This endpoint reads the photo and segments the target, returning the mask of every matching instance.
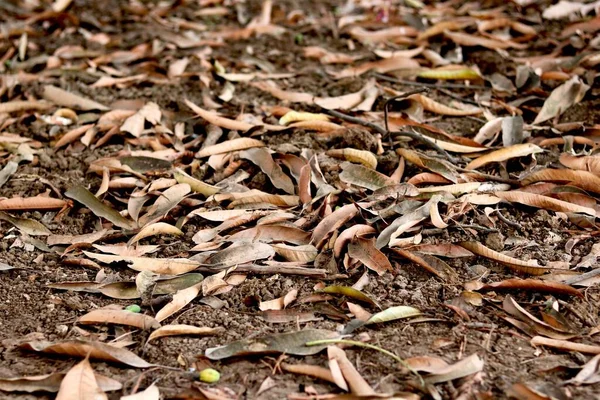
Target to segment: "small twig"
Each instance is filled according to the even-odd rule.
[[[425,383],[421,375],[407,363],[401,358],[389,351],[380,347],[366,343],[352,340],[340,339],[324,339],[322,340],[311,341],[304,344],[307,346],[315,346],[327,344],[345,344],[352,345],[360,347],[367,348],[378,351],[384,354],[389,356],[395,360],[400,364],[407,369],[416,376],[419,380],[421,385],[424,387]]]
[[[485,86],[479,85],[470,85],[450,83],[430,83],[410,81],[402,80],[384,75],[383,74],[375,73],[374,76],[379,79],[394,83],[412,86],[418,86],[436,89],[444,88],[449,89],[455,89],[480,90],[489,89]]]

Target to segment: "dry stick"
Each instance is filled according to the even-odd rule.
[[[375,73],[374,76],[379,79],[394,83],[412,86],[417,86],[431,88],[436,89],[443,88],[450,89],[454,89],[481,90],[488,89],[486,86],[478,85],[452,84],[454,83],[430,83],[410,81],[402,80],[390,77],[379,73]]]

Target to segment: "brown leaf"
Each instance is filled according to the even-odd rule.
[[[505,290],[521,290],[545,293],[568,295],[583,297],[582,293],[571,286],[562,283],[532,279],[519,279],[516,278],[512,279],[508,279],[498,282],[491,283],[483,285],[472,290],[498,291]]]
[[[0,210],[0,220],[4,220],[10,223],[16,227],[21,231],[28,235],[35,236],[45,236],[53,234],[51,231],[38,221],[31,219],[14,217]]]
[[[272,246],[276,253],[283,257],[288,261],[295,262],[308,263],[314,261],[318,253],[318,249],[314,246],[309,244],[297,246],[292,246],[284,244],[273,244]]]
[[[252,148],[260,147],[264,147],[266,145],[264,143],[258,140],[250,138],[237,138],[221,143],[215,145],[209,146],[199,151],[196,155],[199,158],[207,157],[212,155],[225,153]]]
[[[180,324],[178,325],[167,325],[163,326],[152,332],[147,341],[149,342],[155,339],[163,337],[176,336],[184,336],[188,335],[195,336],[209,336],[216,335],[223,332],[225,330],[220,327],[215,328],[207,327],[200,327],[189,325]]]
[[[500,162],[508,160],[512,158],[516,158],[538,153],[543,151],[541,148],[534,144],[528,143],[523,144],[518,144],[497,150],[479,157],[469,163],[465,168],[470,170],[479,168],[482,166],[492,162]]]
[[[284,296],[272,300],[266,301],[261,301],[259,304],[259,308],[261,311],[274,310],[281,310],[286,308],[290,304],[297,298],[298,290],[293,289]]]
[[[352,204],[348,204],[340,208],[321,220],[318,225],[314,228],[311,242],[319,249],[323,247],[325,241],[331,232],[337,229],[353,218],[358,214],[358,209],[356,205]]]
[[[52,107],[50,104],[34,101],[19,101],[16,100],[0,103],[0,113],[6,113],[8,114],[21,111],[38,110],[46,110]]]
[[[84,253],[87,257],[92,258],[101,262],[109,264],[117,262],[125,262],[129,268],[138,271],[147,271],[165,275],[179,275],[196,269],[200,264],[198,262],[182,258],[152,258],[142,257],[120,256],[92,253],[84,251]]]
[[[53,373],[53,374],[7,378],[0,378],[0,390],[8,392],[29,392],[29,393],[42,391],[55,393],[59,391],[61,383],[66,375],[65,373]],[[102,391],[116,391],[122,389],[122,384],[118,381],[112,379],[96,373],[94,373],[98,385]]]
[[[376,190],[386,186],[392,185],[396,184],[390,178],[370,168],[360,165],[348,163],[342,164],[343,171],[339,175],[340,180],[346,183],[349,183],[354,185],[372,190]]]
[[[117,226],[126,229],[132,229],[134,225],[133,221],[128,220],[112,208],[106,205],[102,202],[83,186],[75,186],[67,191],[64,195],[81,203],[90,209],[96,216],[104,218],[108,220]]]
[[[242,243],[238,245],[233,245],[224,250],[222,250],[211,255],[203,263],[221,269],[227,268],[238,264],[242,264],[262,259],[270,258],[274,256],[275,252],[272,246],[264,243]]]
[[[81,324],[118,324],[136,327],[143,330],[152,329],[156,329],[160,327],[159,322],[153,318],[149,316],[124,310],[120,310],[98,309],[99,310],[94,310],[84,315],[77,320]]]
[[[245,132],[258,126],[262,126],[271,131],[278,131],[286,129],[285,127],[275,125],[265,124],[257,125],[245,122],[230,119],[219,116],[217,113],[202,109],[193,103],[186,99],[183,102],[189,107],[199,116],[211,124],[224,128],[232,130],[237,130]],[[204,157],[204,155],[198,155],[198,157]],[[199,154],[203,154],[202,150]],[[212,154],[218,154],[217,152]]]
[[[338,347],[334,346],[328,346],[328,355],[330,362],[330,370],[332,361],[339,366],[339,368],[352,393],[361,396],[366,396],[375,395],[376,393],[348,359],[344,351]],[[332,369],[332,374],[335,378],[335,374]]]
[[[562,114],[569,108],[581,101],[590,87],[582,82],[578,76],[574,76],[574,77],[555,89],[546,100],[541,110],[533,122],[534,125],[544,122]]]
[[[275,242],[286,242],[297,245],[305,245],[309,243],[311,234],[298,228],[282,225],[263,225],[252,228],[243,230],[235,234],[228,237],[227,240],[232,241],[249,241],[254,242],[256,241],[268,243]]]
[[[362,237],[367,235],[376,233],[376,230],[372,227],[368,225],[360,224],[356,224],[340,233],[337,238],[334,244],[334,254],[336,258],[339,258],[347,243],[353,239]]]
[[[494,195],[506,201],[519,203],[548,210],[570,213],[582,213],[595,217],[596,213],[595,209],[582,206],[553,198],[532,193],[529,193],[521,191],[512,191],[508,192],[495,192]]]
[[[185,289],[179,290],[173,297],[171,301],[161,309],[160,309],[156,315],[156,321],[161,322],[183,308],[197,297],[204,281]]]
[[[393,268],[387,257],[379,250],[374,245],[373,240],[370,239],[354,238],[348,246],[348,255],[352,258],[356,259],[360,261],[371,270],[375,271],[378,275],[382,275],[386,272],[394,272]]]
[[[313,346],[305,346],[306,343],[312,341],[337,338],[338,334],[332,331],[313,329],[301,330],[303,331],[289,332],[251,339],[246,339],[230,343],[226,345],[207,349],[204,355],[211,360],[220,360],[236,356],[271,353],[283,353],[293,355],[311,355],[316,354],[325,349],[327,345]]]
[[[409,69],[413,69],[415,70],[420,68],[420,64],[415,60],[400,56],[389,58],[376,61],[367,62],[354,67],[350,67],[338,72],[329,71],[328,73],[336,79],[339,79],[351,77],[357,77],[371,70],[380,73],[385,73],[398,70]]]
[[[495,251],[477,242],[461,242],[457,244],[480,256],[488,258],[503,264],[512,269],[519,272],[531,275],[542,275],[551,270],[552,269],[539,266],[537,260],[523,261],[503,254]]]
[[[249,160],[260,168],[269,178],[275,187],[283,190],[292,195],[295,193],[294,185],[290,177],[286,175],[278,164],[273,159],[269,151],[264,148],[252,148],[239,153],[240,158],[244,158]]]
[[[50,85],[44,86],[43,97],[47,100],[57,105],[73,109],[89,111],[90,110],[97,110],[106,111],[110,109],[104,105],[79,95],[71,93],[57,87]]]
[[[562,350],[577,352],[587,354],[600,354],[600,346],[596,345],[590,345],[578,343],[571,342],[567,340],[561,340],[548,338],[540,336],[535,336],[530,341],[531,345],[536,346],[545,346]]]
[[[87,357],[83,361],[71,368],[62,381],[56,399],[59,400],[99,400],[108,399],[105,393],[100,389],[92,368]]]
[[[91,342],[79,340],[66,340],[57,342],[39,341],[32,341],[21,344],[19,347],[23,349],[42,353],[63,355],[84,358],[88,356],[93,359],[124,364],[136,368],[147,368],[153,366],[128,350],[99,342]]]
[[[590,172],[578,170],[556,169],[547,168],[537,171],[521,180],[523,185],[528,185],[533,183],[542,181],[557,182],[567,182],[571,185],[579,187],[587,191],[595,193],[600,193],[600,177]]]
[[[482,371],[485,362],[476,354],[472,354],[472,355],[444,368],[438,370],[425,378],[425,382],[431,384],[451,381],[457,379],[465,377],[476,373]]]
[[[545,336],[555,339],[568,339],[577,336],[576,334],[554,327],[537,318],[528,312],[523,308],[508,294],[503,301],[503,308],[506,312],[532,327],[535,331]]]

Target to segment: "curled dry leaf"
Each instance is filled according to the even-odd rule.
[[[478,115],[483,112],[480,108],[469,106],[462,105],[461,109],[450,107],[438,102],[423,95],[419,94],[414,94],[408,97],[410,99],[417,102],[422,105],[423,109],[437,114],[451,116],[469,116]]]
[[[421,168],[423,168],[440,175],[454,183],[458,182],[459,176],[452,165],[442,160],[436,159],[412,150],[402,148],[395,150],[397,154],[405,158],[409,162]]]
[[[136,327],[143,330],[152,329],[156,329],[160,327],[160,323],[150,316],[123,310],[97,309],[99,310],[94,310],[84,315],[77,320],[81,324],[116,324]]]
[[[469,163],[465,168],[471,170],[480,168],[480,167],[492,162],[500,162],[508,160],[512,158],[522,157],[533,154],[539,153],[544,151],[538,146],[531,143],[526,143],[524,144],[518,144],[497,150],[477,158]]]
[[[207,157],[213,155],[225,153],[259,147],[263,147],[266,145],[264,143],[258,140],[250,138],[237,138],[221,143],[215,145],[209,146],[199,151],[196,156],[200,158]]]
[[[87,357],[85,359],[69,370],[61,382],[60,389],[56,398],[58,400],[98,400],[109,399],[99,386],[96,377]]]
[[[83,358],[88,357],[94,359],[123,364],[137,368],[146,368],[154,366],[147,362],[128,350],[122,348],[99,342],[91,342],[79,340],[66,340],[58,342],[38,341],[32,341],[21,344],[19,347],[23,349],[38,352],[49,354],[53,354]]]
[[[506,201],[519,203],[548,210],[571,213],[580,213],[592,216],[596,216],[596,212],[595,209],[587,207],[541,195],[519,191],[511,191],[509,192],[495,192],[494,195]]]
[[[367,72],[372,70],[379,73],[385,73],[400,70],[416,70],[420,68],[420,64],[415,60],[400,56],[386,58],[381,60],[364,63],[354,67],[350,67],[338,72],[329,71],[329,74],[333,76],[335,79],[339,79],[351,77],[357,77]]]
[[[533,260],[525,261],[510,257],[489,248],[478,242],[460,242],[459,245],[477,255],[488,258],[503,264],[512,269],[519,272],[531,275],[543,275],[552,269],[539,266],[537,260]]]
[[[356,205],[352,204],[348,204],[343,206],[320,221],[313,231],[312,239],[311,241],[318,249],[322,248],[329,234],[340,227],[353,218],[358,214],[358,209]]]
[[[161,219],[165,216],[185,198],[191,192],[191,187],[185,183],[183,183],[174,185],[163,191],[152,206],[148,208],[148,210],[146,214],[139,218],[138,222],[140,226],[144,226]]]
[[[594,173],[580,170],[554,169],[546,168],[533,173],[531,175],[527,176],[521,181],[523,185],[527,185],[538,182],[567,182],[569,184],[594,193],[600,193],[600,177],[596,176]]]
[[[339,175],[341,181],[372,190],[380,189],[383,187],[396,184],[390,178],[370,168],[360,165],[348,163],[343,163],[346,164],[342,166],[343,170]]]
[[[224,128],[232,130],[237,130],[245,132],[258,126],[264,126],[267,130],[277,131],[282,130],[287,128],[281,126],[266,124],[257,125],[245,122],[234,120],[219,116],[217,113],[205,110],[186,99],[183,102],[189,107],[199,116],[211,124]],[[198,157],[204,157],[204,155],[198,155]],[[199,154],[203,154],[202,150]],[[212,154],[218,154],[217,152]]]
[[[208,197],[217,193],[221,190],[220,188],[212,185],[207,184],[187,174],[182,170],[177,167],[173,173],[173,174],[178,183],[183,184],[188,184],[193,192],[202,194],[203,196]]]
[[[575,156],[571,154],[567,153],[562,153],[559,159],[560,163],[568,168],[590,172],[596,175],[596,176],[600,176],[600,157],[596,156]]]
[[[544,346],[558,349],[563,350],[577,352],[587,354],[600,354],[600,346],[596,345],[590,345],[572,342],[565,340],[556,339],[548,338],[540,336],[534,336],[530,342],[532,346]]]
[[[522,322],[523,322],[540,334],[555,339],[569,339],[576,336],[575,334],[553,326],[537,318],[528,312],[522,307],[508,294],[503,301],[503,309],[509,314],[517,318]]]
[[[163,326],[152,332],[147,341],[149,342],[156,339],[164,337],[175,336],[209,336],[216,335],[224,331],[224,329],[220,327],[215,328],[207,327],[200,327],[189,325],[181,324],[176,325],[169,325]]]
[[[359,238],[367,235],[376,233],[376,230],[372,227],[368,225],[360,224],[356,224],[340,233],[336,240],[334,244],[334,254],[336,258],[339,258],[347,243],[355,238]]]
[[[272,300],[266,301],[261,301],[259,304],[259,308],[261,311],[274,310],[281,310],[286,308],[290,304],[297,299],[298,290],[294,289],[289,292],[284,296]]]
[[[334,286],[328,286],[319,290],[319,292],[330,294],[336,294],[345,296],[366,303],[370,305],[379,307],[379,305],[372,299],[361,291],[356,289],[352,287],[346,286],[332,285]]]
[[[148,225],[143,228],[133,237],[128,241],[127,245],[130,246],[136,243],[145,238],[158,235],[171,235],[178,236],[183,235],[183,232],[178,228],[169,224],[161,222]]]
[[[205,356],[211,360],[219,360],[237,356],[274,353],[282,353],[303,356],[316,354],[325,349],[327,345],[311,346],[306,346],[306,343],[318,340],[333,339],[339,337],[336,332],[326,330],[310,329],[299,331],[276,334],[265,337],[236,341],[223,346],[206,349]]]
[[[288,261],[296,262],[307,263],[314,261],[318,253],[318,249],[314,246],[309,244],[297,246],[292,246],[284,244],[273,244],[272,246],[276,253],[283,257]]]
[[[268,243],[275,242],[286,242],[297,245],[306,245],[309,243],[311,234],[310,233],[295,227],[282,225],[263,225],[252,228],[243,230],[235,234],[228,237],[228,241],[249,241],[254,242],[256,241]]]
[[[291,123],[305,121],[320,121],[329,122],[330,118],[325,114],[319,114],[307,112],[303,112],[289,111],[283,116],[279,119],[279,124],[284,125],[290,125]]]
[[[283,371],[301,375],[305,375],[332,383],[336,383],[330,370],[326,368],[320,366],[307,364],[290,364],[283,362],[279,365]]]
[[[346,148],[342,149],[335,149],[327,151],[326,154],[333,157],[346,160],[352,162],[361,164],[365,166],[374,170],[377,168],[377,158],[372,152],[363,150],[359,150],[351,148]]]
[[[565,295],[570,295],[579,297],[583,297],[581,292],[569,285],[556,282],[533,279],[521,279],[515,278],[487,284],[484,284],[478,281],[474,284],[469,284],[468,290],[494,291],[509,290],[519,290],[532,291],[536,293],[547,293]]]

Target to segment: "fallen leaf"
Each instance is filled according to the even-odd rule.
[[[302,331],[282,333],[254,339],[246,339],[230,343],[223,346],[206,349],[205,356],[212,360],[219,360],[236,356],[275,353],[282,353],[303,356],[316,354],[325,349],[328,345],[312,346],[306,346],[307,342],[326,339],[332,339],[338,337],[337,333],[332,331],[312,329]]]
[[[204,281],[192,286],[185,289],[180,290],[175,294],[173,295],[173,299],[169,303],[159,310],[155,317],[156,321],[161,322],[183,308],[197,297]]]
[[[370,269],[374,271],[379,275],[382,275],[386,272],[393,272],[394,270],[388,258],[379,250],[375,246],[371,239],[354,238],[348,246],[348,255],[352,258],[358,260]]]
[[[581,81],[578,76],[575,76],[555,89],[546,100],[541,110],[533,122],[534,125],[544,122],[560,115],[568,109],[582,100],[590,87],[582,82]]]
[[[106,106],[92,100],[76,94],[71,93],[60,88],[50,85],[45,85],[43,92],[43,97],[50,102],[63,107],[80,110],[95,110],[106,111],[110,109]]]
[[[112,208],[102,202],[83,186],[75,186],[68,190],[64,195],[81,203],[90,209],[96,216],[104,218],[111,222],[117,226],[126,229],[132,229],[134,225],[133,221],[128,220]]]
[[[172,336],[209,336],[216,335],[223,332],[223,328],[217,327],[218,328],[202,327],[193,326],[191,325],[179,324],[177,325],[167,325],[163,326],[152,332],[147,341],[149,342],[155,339]]]
[[[127,242],[127,245],[130,246],[136,243],[145,238],[158,235],[171,235],[178,236],[183,235],[183,232],[178,228],[169,224],[161,222],[157,222],[146,226],[143,228],[133,237]]]
[[[537,260],[523,261],[503,254],[495,251],[477,242],[460,242],[459,245],[477,255],[488,258],[503,264],[512,269],[518,272],[525,273],[531,275],[542,275],[548,272],[552,268],[546,268],[538,265]]]
[[[144,390],[127,396],[122,396],[120,400],[160,400],[160,392],[157,386],[153,382],[153,384]]]
[[[176,258],[172,259],[166,258],[157,258],[137,257],[119,256],[91,253],[84,250],[84,253],[87,257],[92,258],[101,262],[109,264],[117,262],[125,262],[129,268],[138,271],[149,271],[157,274],[170,275],[180,275],[198,268],[201,263],[183,258]]]
[[[275,187],[283,190],[288,193],[293,195],[295,191],[294,185],[290,177],[284,173],[280,166],[274,161],[270,153],[264,148],[250,148],[239,153],[240,158],[247,159],[259,167],[269,178]]]
[[[58,400],[97,400],[108,399],[107,395],[102,391],[97,382],[92,368],[87,357],[85,359],[69,370],[62,380],[59,391],[56,398]]]
[[[142,359],[133,353],[126,349],[99,342],[93,342],[78,340],[67,340],[58,342],[38,341],[32,341],[23,343],[19,347],[23,349],[38,352],[49,354],[54,354],[84,358],[89,356],[89,358],[122,364],[137,368],[148,368],[153,366]]]
[[[129,312],[131,311],[120,310],[98,309],[99,310],[94,310],[82,316],[78,319],[78,323],[83,324],[116,324],[136,327],[143,330],[156,329],[160,327],[160,324],[153,318],[144,314]]]
[[[484,365],[484,361],[480,359],[477,354],[472,354],[464,359],[425,377],[425,382],[431,384],[451,381],[457,379],[465,377],[476,373],[482,371]]]
[[[14,217],[0,210],[0,220],[4,220],[10,223],[16,227],[21,231],[28,235],[35,236],[45,236],[50,235],[53,233],[40,222],[30,219],[24,218]]]
[[[542,152],[543,150],[535,144],[527,143],[523,144],[518,144],[500,149],[479,157],[469,163],[465,168],[471,170],[480,168],[480,167],[492,162],[500,162],[508,160],[512,158],[522,157],[525,156]]]

